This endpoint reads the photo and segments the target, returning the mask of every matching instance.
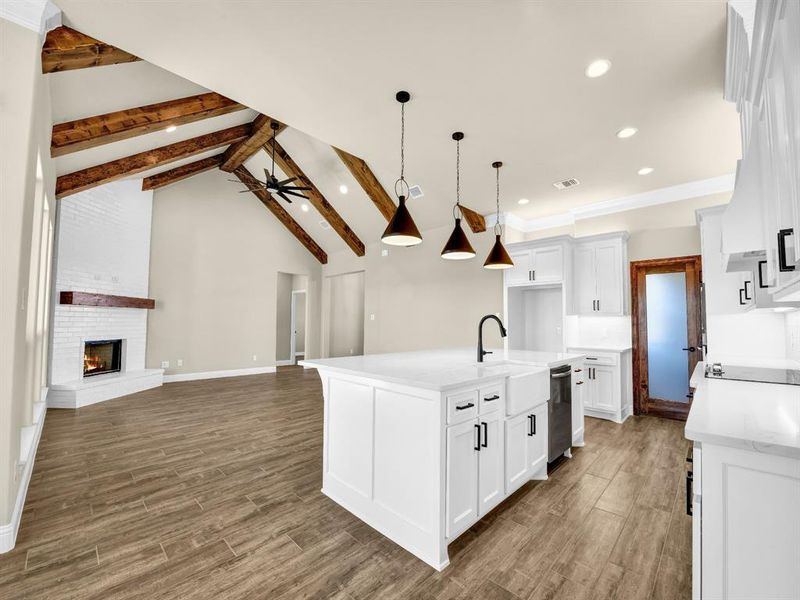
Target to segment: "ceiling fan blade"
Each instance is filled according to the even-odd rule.
[[[282,191],[278,191],[277,194],[288,203],[292,203],[292,200],[287,197]]]
[[[305,199],[308,199],[308,197],[302,194],[287,190],[282,190],[281,194],[282,193],[288,195]]]
[[[296,177],[293,177],[280,181],[280,185],[284,185],[296,180],[298,177],[294,176]]]
[[[287,189],[303,191],[309,191],[313,188],[310,187],[302,186],[283,186],[282,185],[283,189]]]

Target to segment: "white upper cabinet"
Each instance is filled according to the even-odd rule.
[[[729,272],[752,269],[754,252],[766,263],[762,266],[762,279],[773,302],[800,301],[800,108],[800,1],[759,1],[756,6],[752,35],[748,36],[743,18],[730,5],[728,9],[728,42],[725,89],[725,99],[736,103],[740,114],[742,141],[742,159],[738,167],[735,189],[728,209],[722,220],[722,243],[723,263]]]
[[[531,250],[526,248],[521,250],[510,251],[509,254],[514,264],[514,266],[504,271],[506,285],[519,285],[523,284],[527,285],[532,283]]]
[[[517,249],[511,249],[509,253],[515,266],[505,271],[505,279],[506,285],[528,285],[557,283],[563,281],[564,265],[564,250],[562,245],[538,246],[531,247],[526,245],[526,247]]]
[[[625,315],[627,292],[627,253],[625,236],[617,234],[611,237],[582,241],[575,246],[574,255],[574,306],[576,314],[605,315]]]

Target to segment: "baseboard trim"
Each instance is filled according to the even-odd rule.
[[[240,369],[224,370],[201,372],[172,374],[168,375],[164,375],[164,383],[191,381],[198,380],[222,378],[243,376],[259,374],[276,373],[276,366],[269,366],[267,367],[259,367]]]
[[[14,548],[20,524],[29,484],[46,414],[42,404],[33,412],[38,419],[34,426],[33,440],[29,447],[28,454],[25,461],[25,465],[22,473],[15,503],[9,523],[0,525],[0,554],[10,551]],[[46,396],[47,391],[44,387],[40,397]]]
[[[291,359],[286,359],[288,360],[280,360],[276,361],[276,366],[292,366],[296,364],[296,361]]]

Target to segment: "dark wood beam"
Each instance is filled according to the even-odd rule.
[[[225,152],[225,156],[220,167],[223,171],[232,172],[257,152],[272,136],[273,132],[271,128],[272,118],[260,113],[253,122],[251,134],[248,138],[233,145]],[[279,123],[279,128],[276,133],[280,133],[286,126]]]
[[[462,214],[464,218],[469,225],[473,233],[480,233],[486,231],[486,224],[484,216],[477,212],[462,205],[461,206]]]
[[[46,73],[131,62],[142,60],[136,56],[65,26],[61,26],[48,32],[41,52],[42,72]]]
[[[247,107],[214,92],[211,92],[174,100],[109,113],[54,125],[51,140],[51,156],[55,157],[148,133],[164,129],[171,125],[181,125],[242,110]]]
[[[364,256],[365,252],[364,244],[329,202],[288,153],[276,140],[275,145],[275,162],[281,170],[288,177],[294,177],[298,179],[293,184],[312,188],[304,193],[308,196],[310,202],[353,251],[358,256]],[[272,151],[272,142],[264,145],[264,149],[270,156]]]
[[[312,254],[323,264],[327,264],[327,255],[324,251],[311,237],[272,196],[245,167],[240,165],[233,172],[252,192],[275,216],[306,248]]]
[[[56,197],[60,198],[116,180],[126,177],[210,150],[237,142],[248,137],[251,130],[251,124],[243,124],[140,153],[57,177],[56,185]]]
[[[143,191],[160,188],[212,169],[218,168],[222,161],[223,153],[190,163],[147,177],[143,179],[142,188]]]
[[[389,221],[393,216],[396,209],[396,205],[384,189],[365,161],[338,148],[333,147],[334,150],[356,180],[384,217]]]
[[[109,307],[152,309],[155,307],[155,300],[148,298],[120,296],[97,293],[72,291],[61,291],[59,298],[59,303],[66,305],[96,306]]]

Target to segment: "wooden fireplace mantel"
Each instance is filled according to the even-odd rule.
[[[62,291],[60,294],[60,304],[71,305],[114,307],[152,309],[155,307],[155,299],[113,295],[97,293],[70,291]]]

